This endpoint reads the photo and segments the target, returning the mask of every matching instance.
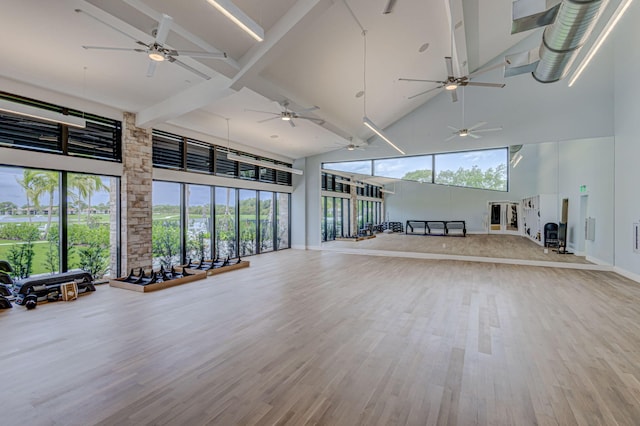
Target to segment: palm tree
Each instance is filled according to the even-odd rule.
[[[31,214],[31,201],[34,201],[34,204],[38,204],[37,199],[39,195],[38,185],[38,170],[24,169],[23,172],[23,179],[16,179],[17,183],[24,189],[26,200],[27,214],[29,223],[33,222],[32,221]]]
[[[38,188],[36,192],[38,193],[38,198],[41,193],[47,193],[49,196],[49,204],[47,222],[45,233],[45,240],[48,236],[52,220],[52,214],[54,206],[54,194],[59,186],[59,176],[58,172],[52,171],[38,171],[38,175],[37,182]]]
[[[89,218],[91,211],[91,199],[92,195],[101,190],[105,189],[109,189],[102,181],[99,175],[69,174],[69,187],[77,189],[77,194],[76,196],[78,201],[85,199],[87,200],[87,218]],[[80,220],[80,205],[78,205],[78,223]]]

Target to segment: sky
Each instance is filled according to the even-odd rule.
[[[470,168],[475,165],[484,170],[508,163],[507,148],[440,154],[436,154],[436,170],[456,170],[461,167]],[[374,175],[395,178],[402,178],[408,171],[432,169],[432,155],[410,156],[378,160],[374,160]],[[326,163],[322,166],[326,169],[371,175],[371,160],[357,161],[334,163]]]
[[[16,167],[0,167],[0,202],[7,201],[13,202],[20,207],[26,204],[27,201],[25,196],[24,191],[18,183],[18,180],[22,180],[24,169]],[[107,204],[109,201],[109,195],[108,191],[100,191],[92,196],[91,202],[93,206],[103,203]],[[48,194],[40,199],[41,204],[48,204]],[[103,179],[103,183],[108,187],[109,185],[109,177]],[[58,199],[57,190],[54,195],[55,199]]]

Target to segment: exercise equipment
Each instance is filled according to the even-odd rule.
[[[14,283],[13,293],[15,297],[15,302],[19,305],[26,305],[27,300],[34,300],[35,296],[35,303],[57,301],[61,295],[61,285],[71,282],[76,282],[78,295],[95,291],[95,286],[91,274],[83,271],[71,271],[48,276],[28,278]]]
[[[12,308],[11,300],[14,299],[12,291],[13,283],[12,279],[9,273],[13,272],[11,265],[6,261],[0,259],[0,309],[7,309]]]

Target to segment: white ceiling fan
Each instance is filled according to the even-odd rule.
[[[448,74],[446,80],[431,80],[421,79],[399,78],[398,81],[423,82],[437,83],[438,86],[411,96],[407,99],[412,99],[421,95],[443,88],[446,90],[451,92],[452,100],[453,102],[457,102],[457,87],[474,86],[485,87],[502,88],[506,85],[502,83],[490,83],[469,81],[473,78],[481,74],[500,67],[504,67],[504,63],[502,63],[483,69],[476,71],[465,76],[458,77],[454,77],[452,58],[448,56],[445,59]]]
[[[451,126],[446,126],[450,129],[453,130],[452,135],[445,139],[445,141],[449,141],[457,137],[466,137],[468,136],[474,139],[478,139],[482,137],[476,133],[492,132],[504,130],[500,127],[484,129],[480,128],[488,123],[483,121],[474,124],[473,126],[467,127],[464,126],[465,120],[465,107],[464,103],[465,99],[463,90],[462,95],[462,128],[458,128]]]
[[[147,72],[148,77],[153,76],[158,62],[167,61],[178,65],[199,76],[204,79],[210,79],[210,77],[176,58],[180,56],[198,58],[223,59],[227,58],[227,54],[223,52],[204,52],[175,50],[165,46],[173,20],[171,16],[163,14],[161,19],[157,28],[152,31],[153,41],[149,43],[145,43],[109,24],[81,9],[74,9],[78,13],[82,13],[134,40],[137,45],[142,46],[135,48],[105,47],[101,46],[89,46],[83,45],[83,49],[93,50],[116,51],[125,51],[142,53],[147,54],[150,60]]]
[[[499,131],[503,130],[502,127],[483,129],[479,128],[487,124],[486,122],[479,122],[474,125],[470,127],[466,128],[460,128],[460,129],[450,126],[446,126],[453,131],[452,135],[445,139],[446,142],[453,139],[456,137],[466,137],[468,136],[472,138],[478,139],[482,137],[476,133]]]
[[[358,138],[357,137],[355,142],[353,137],[348,137],[349,142],[346,146],[339,143],[336,143],[336,145],[340,145],[340,149],[348,150],[349,151],[353,151],[357,150],[364,151],[368,149],[375,148],[375,147],[370,146],[367,142],[362,140]]]
[[[313,117],[301,115],[307,113],[320,109],[318,106],[314,106],[298,111],[293,111],[288,108],[289,104],[288,100],[280,103],[282,110],[283,111],[276,113],[269,111],[254,110],[250,109],[245,109],[245,111],[249,111],[270,114],[274,115],[274,117],[269,118],[258,121],[258,123],[262,123],[276,119],[280,118],[280,119],[289,123],[291,127],[296,127],[293,119],[303,119],[308,120],[314,122],[319,125],[325,124],[325,121],[321,119]]]

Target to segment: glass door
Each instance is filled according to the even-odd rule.
[[[513,202],[489,202],[489,233],[519,234],[519,203]]]

